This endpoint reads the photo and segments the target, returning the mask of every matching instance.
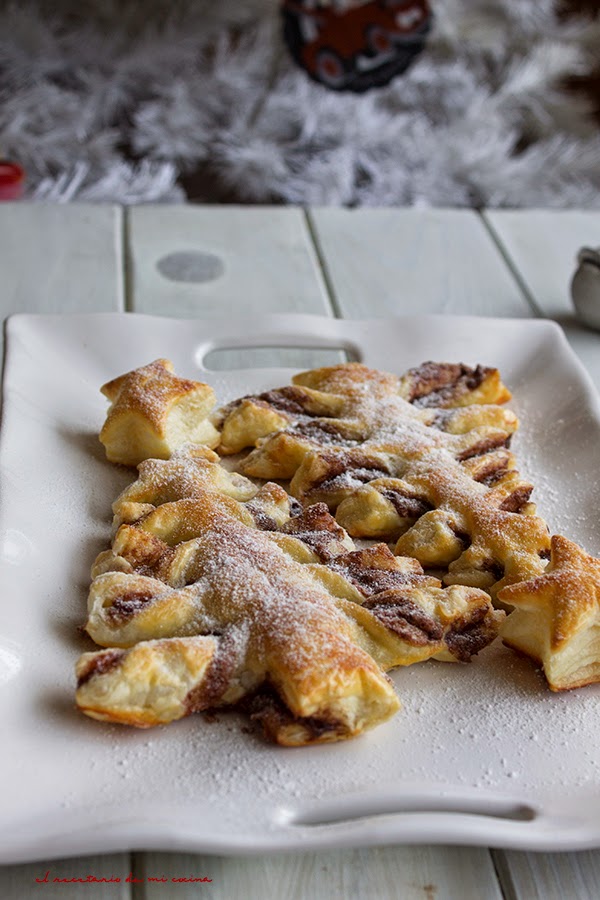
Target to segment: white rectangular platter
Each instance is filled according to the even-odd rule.
[[[107,405],[98,388],[108,379],[159,357],[171,358],[178,374],[212,383],[220,401],[287,383],[293,369],[207,371],[202,362],[214,348],[275,347],[341,348],[352,358],[397,373],[428,359],[497,365],[514,395],[512,405],[523,423],[513,445],[522,470],[537,485],[534,496],[553,533],[566,533],[596,555],[600,552],[599,405],[593,386],[556,325],[541,321],[432,316],[356,321],[289,315],[241,321],[176,320],[127,314],[16,316],[8,321],[0,455],[0,573],[2,580],[0,631],[0,863],[11,863],[63,856],[143,848],[233,854],[396,843],[455,843],[562,851],[600,845],[600,685],[559,695],[550,693],[535,666],[496,643],[468,666],[432,662],[399,670],[393,675],[404,709],[391,721],[355,741],[292,750],[273,746],[243,730],[241,717],[221,713],[215,723],[198,716],[148,732],[90,721],[74,709],[74,663],[79,654],[93,646],[77,629],[84,622],[90,563],[109,543],[111,502],[134,475],[107,463],[97,436]]]

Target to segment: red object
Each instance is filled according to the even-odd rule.
[[[22,196],[25,176],[24,170],[18,164],[0,160],[0,201],[4,201],[17,200]]]

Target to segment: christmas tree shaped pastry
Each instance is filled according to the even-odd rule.
[[[220,466],[191,448],[187,464],[183,450],[167,462],[148,461],[140,467],[140,477],[114,504],[118,526],[111,550],[100,555],[94,567],[86,631],[106,650],[84,654],[77,665],[79,707],[91,717],[142,726],[168,722],[200,710],[226,707],[252,697],[254,715],[262,721],[268,736],[281,743],[294,745],[345,739],[381,723],[396,711],[400,703],[384,670],[432,658],[467,660],[495,638],[503,614],[493,610],[487,594],[467,586],[443,588],[438,580],[425,575],[417,562],[395,557],[384,544],[359,552],[323,505],[301,510],[277,484],[254,488],[240,476],[203,472],[200,485],[181,470],[202,460],[201,470]]]

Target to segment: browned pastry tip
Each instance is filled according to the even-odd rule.
[[[497,369],[479,365],[472,367],[463,364],[441,363],[429,361],[409,370],[400,380],[401,386],[400,392],[409,402],[421,407],[457,407],[475,404],[497,404],[507,402],[513,396],[503,383]]]
[[[120,376],[105,384],[100,390],[111,402],[100,436],[109,461],[134,466],[149,458],[169,458],[175,449],[188,442],[217,446],[219,434],[207,418],[215,404],[215,393],[209,385],[177,377],[169,360],[159,359],[147,365]]]
[[[378,398],[388,395],[392,395],[398,393],[398,377],[393,374],[370,368],[360,363],[345,363],[337,365],[310,370],[295,375],[292,380],[295,385],[299,385],[325,393],[354,398],[363,396],[367,393],[374,398]]]
[[[551,690],[560,691],[583,686],[600,681],[600,560],[591,556],[575,543],[560,535],[554,535],[551,541],[551,559],[545,572],[536,577],[505,587],[499,594],[499,599],[513,609],[502,626],[501,633],[504,643],[520,653],[528,656],[541,665]]]

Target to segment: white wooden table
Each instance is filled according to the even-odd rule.
[[[0,308],[5,316],[13,312],[130,311],[186,317],[233,316],[242,312],[310,312],[329,316],[355,317],[428,312],[520,317],[549,316],[562,323],[573,346],[600,389],[600,336],[575,324],[567,294],[576,251],[583,244],[600,245],[600,212],[501,212],[314,209],[178,206],[133,208],[0,204]],[[217,900],[360,898],[421,900],[596,900],[600,895],[600,851],[571,854],[536,854],[479,849],[423,846],[341,851],[244,859],[143,852],[0,868],[0,899],[15,900],[36,896],[69,900],[82,896],[142,900],[209,896]],[[34,884],[50,868],[52,877],[121,876],[120,885]],[[145,876],[207,876],[211,884],[127,884],[130,873],[145,881]],[[280,353],[281,364],[309,366],[323,362],[313,352],[289,351]],[[265,351],[253,351],[258,366]]]

